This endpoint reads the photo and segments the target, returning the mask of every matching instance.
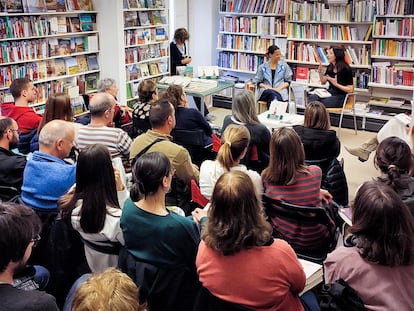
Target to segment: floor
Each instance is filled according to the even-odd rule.
[[[344,146],[351,147],[359,146],[364,142],[376,136],[377,133],[365,131],[358,131],[356,136],[354,130],[348,129],[341,129],[340,137],[341,145],[341,151],[339,158],[344,158],[344,168],[347,179],[349,191],[350,201],[352,201],[355,195],[357,188],[365,181],[370,180],[378,175],[378,173],[374,166],[373,159],[373,154],[371,154],[370,159],[366,162],[362,163],[355,157],[349,154],[344,148]],[[209,110],[216,118],[213,123],[221,127],[225,116],[231,113],[232,110],[214,107],[210,107]],[[338,130],[334,126],[332,129]]]

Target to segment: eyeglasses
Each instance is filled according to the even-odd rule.
[[[41,237],[38,233],[34,238],[29,241],[32,242],[33,242],[33,247],[36,247],[38,243],[41,239]]]
[[[20,130],[16,129],[18,130],[13,129],[9,128],[11,129],[7,129],[13,132],[17,132],[19,136],[21,134]]]

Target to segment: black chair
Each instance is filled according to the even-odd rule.
[[[0,186],[0,202],[6,202],[21,203],[21,194],[19,190],[14,187],[10,186]]]
[[[322,207],[300,206],[283,201],[273,199],[263,194],[263,202],[268,220],[272,225],[274,237],[283,239],[287,241],[297,253],[298,257],[318,263],[322,263],[326,258],[327,253],[331,251],[335,248],[339,233],[339,230],[335,224],[334,219],[329,215],[331,214],[327,209],[331,207]]]

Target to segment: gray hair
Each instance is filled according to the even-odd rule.
[[[232,110],[234,116],[241,122],[248,124],[258,124],[260,123],[257,116],[256,108],[256,104],[254,94],[250,91],[245,89],[237,92],[233,99]]]
[[[62,120],[52,120],[44,125],[39,135],[39,144],[44,145],[50,147],[54,145],[57,140],[67,138],[74,129],[74,125],[70,122]]]
[[[117,83],[116,82],[115,79],[109,78],[104,78],[98,82],[98,86],[97,91],[100,92],[104,92],[108,89],[113,85]]]
[[[114,99],[110,94],[104,93],[101,92],[94,95],[91,99],[89,105],[89,109],[91,116],[102,116],[105,111],[110,109],[113,107],[112,103]]]

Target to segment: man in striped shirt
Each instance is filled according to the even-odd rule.
[[[91,117],[91,121],[89,125],[79,128],[78,133],[78,148],[81,150],[87,146],[95,144],[102,144],[107,146],[113,158],[121,157],[126,172],[128,173],[131,169],[129,158],[131,143],[131,139],[126,132],[118,128],[111,127],[114,113],[115,101],[113,97],[106,93],[96,93],[91,99],[89,106]]]

